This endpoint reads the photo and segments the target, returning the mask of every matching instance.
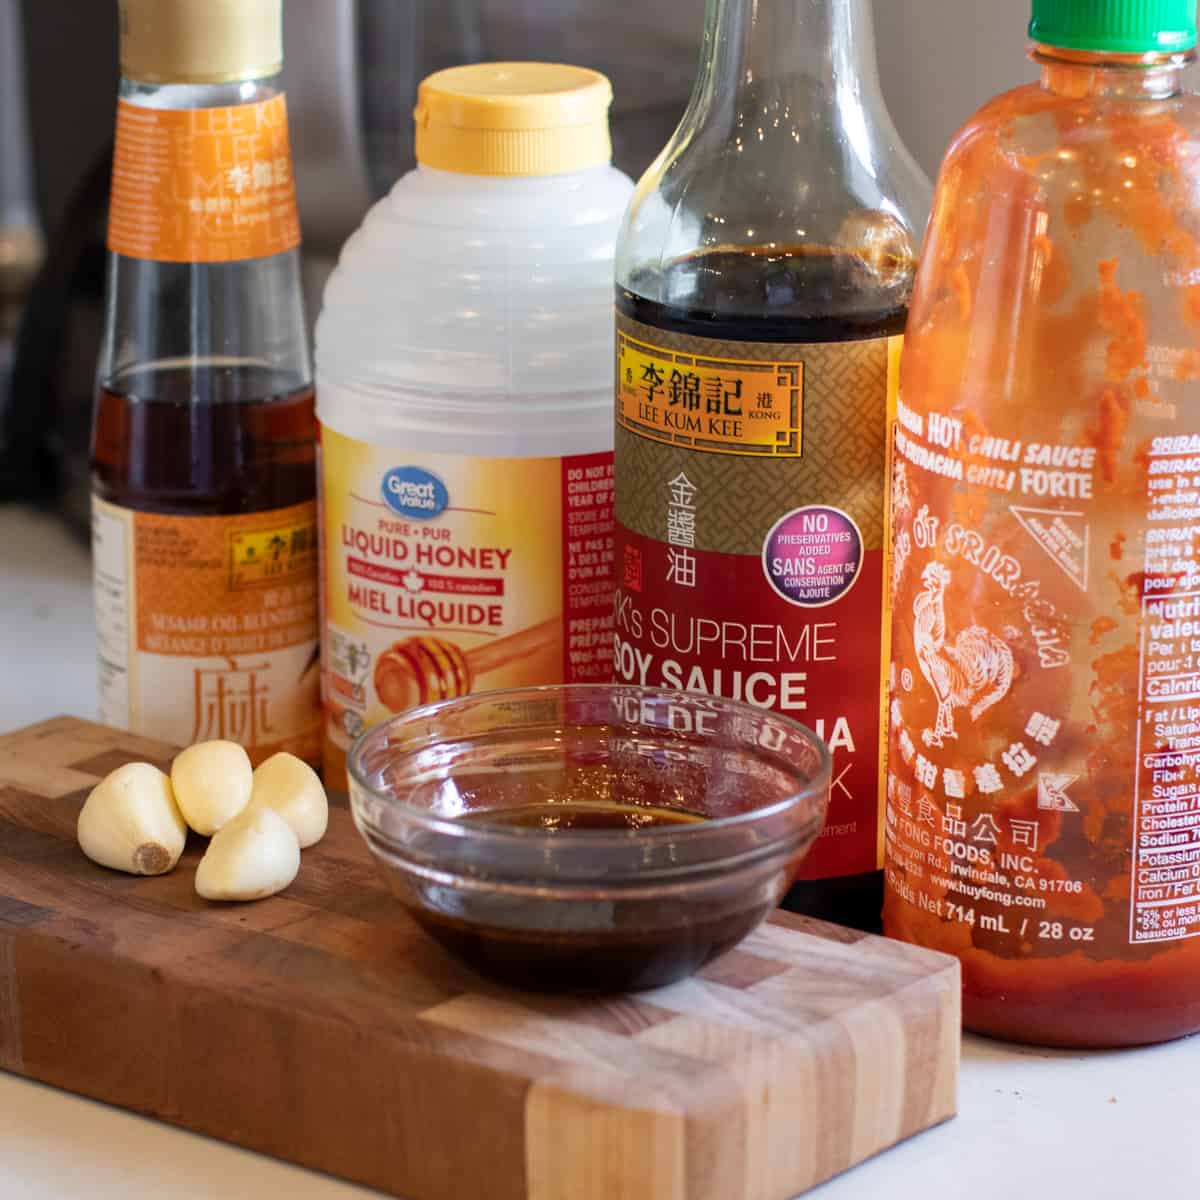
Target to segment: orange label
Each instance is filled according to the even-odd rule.
[[[617,423],[640,436],[697,451],[768,457],[800,457],[802,450],[803,362],[796,361],[775,363],[700,357],[637,342],[623,332],[618,335]]]
[[[285,97],[281,94],[259,103],[190,110],[153,109],[123,101],[118,103],[108,234],[108,249],[127,257],[170,262],[223,262],[265,257],[298,247],[300,235],[291,166]]]
[[[244,743],[255,762],[281,748],[316,762],[319,744],[315,504],[309,503],[265,512],[208,518],[134,512],[94,499],[93,511],[95,593],[101,679],[100,710],[104,721],[179,744],[224,737]]]

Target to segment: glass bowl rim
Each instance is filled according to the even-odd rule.
[[[632,841],[662,843],[717,835],[778,817],[825,793],[824,816],[827,812],[832,771],[832,756],[826,744],[810,727],[785,715],[726,697],[625,683],[564,683],[488,690],[426,704],[398,713],[358,735],[346,756],[347,776],[362,793],[380,802],[411,824],[440,835],[523,845],[551,838],[544,829],[497,825],[485,820],[468,822],[432,814],[425,808],[407,803],[394,794],[383,793],[365,780],[360,761],[372,739],[382,739],[391,728],[433,719],[448,709],[483,700],[499,702],[567,694],[599,694],[623,691],[658,699],[682,701],[693,706],[701,700],[719,704],[724,711],[761,722],[765,719],[779,722],[801,736],[817,753],[817,767],[812,779],[770,804],[726,817],[706,818],[695,823],[608,832],[593,830],[556,831],[553,836],[556,845],[575,843],[582,846],[628,845]],[[363,814],[353,786],[349,788],[351,814],[376,836],[391,840],[388,834]],[[437,738],[426,738],[424,746],[437,744]],[[414,741],[412,749],[424,748]]]

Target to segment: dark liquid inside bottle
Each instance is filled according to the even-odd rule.
[[[618,311],[644,324],[691,336],[749,342],[829,343],[899,335],[904,331],[913,271],[912,257],[896,252],[868,259],[821,246],[775,247],[748,246],[704,251],[680,258],[651,279],[641,280],[635,275],[628,287],[617,287]],[[796,882],[782,903],[785,909],[871,932],[880,931],[883,888],[882,870],[857,875]],[[771,460],[759,463],[764,488],[770,489]],[[639,285],[662,298],[652,301],[639,293]],[[861,687],[876,688],[876,679],[863,679]],[[857,748],[859,754],[875,753],[870,746]]]
[[[163,368],[132,372],[98,393],[93,432],[92,472],[94,492],[108,502],[139,511],[205,516],[272,510],[314,500],[316,491],[314,395],[312,388],[287,375],[261,366],[227,366]]]
[[[861,257],[822,247],[746,247],[698,252],[671,263],[652,282],[634,277],[628,287],[617,286],[617,309],[642,323],[693,336],[744,341],[805,343],[838,342],[903,334],[912,274],[911,259],[890,255],[870,264]],[[650,301],[640,292],[651,292],[663,298]]]

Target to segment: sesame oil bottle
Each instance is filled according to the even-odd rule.
[[[108,240],[108,287],[92,442],[94,581],[102,721],[178,744],[219,737],[240,740],[258,760],[279,749],[319,762],[315,508],[315,422],[307,332],[299,279],[299,235],[283,92],[280,0],[122,0],[120,80]]]

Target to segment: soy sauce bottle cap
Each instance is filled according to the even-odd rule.
[[[125,78],[148,83],[216,83],[266,77],[279,73],[282,65],[282,0],[119,0],[121,73]]]
[[[486,176],[542,176],[576,171],[609,163],[612,155],[607,113],[613,96],[609,79],[597,71],[563,64],[506,62],[475,64],[438,71],[421,82],[415,113],[415,155],[420,164],[445,171]]]
[[[1034,0],[1029,35],[1034,42],[1063,49],[1117,54],[1179,53],[1191,50],[1197,43],[1196,0]]]

